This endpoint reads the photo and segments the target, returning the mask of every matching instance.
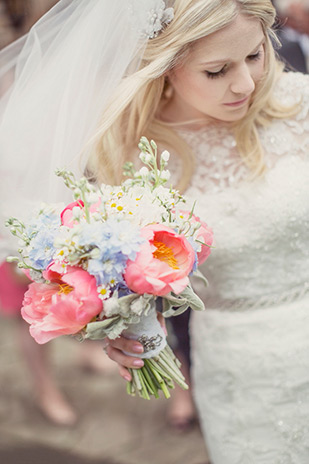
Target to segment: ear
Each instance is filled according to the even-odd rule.
[[[164,98],[169,99],[172,97],[173,93],[173,87],[171,81],[170,77],[169,79],[169,74],[172,72],[170,71],[165,74],[164,90],[163,93],[164,94]]]

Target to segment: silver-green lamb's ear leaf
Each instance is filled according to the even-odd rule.
[[[176,308],[171,305],[170,305],[169,309],[167,309],[162,313],[165,318],[176,316],[180,315],[181,314],[186,311],[189,307],[189,304],[184,304]]]
[[[120,316],[116,316],[109,318],[102,321],[91,322],[87,324],[86,331],[84,338],[86,339],[99,340],[109,336],[109,334],[113,329],[114,326],[119,322],[120,318]]]
[[[163,308],[162,313],[164,317],[176,316],[182,313],[190,307],[194,310],[200,311],[205,309],[202,301],[195,293],[189,284],[181,293],[177,295],[173,293],[170,293],[162,298],[162,304]]]
[[[208,286],[209,285],[208,281],[204,275],[201,271],[197,269],[198,270],[194,271],[193,276],[198,278],[202,280],[204,282],[205,286]]]
[[[204,311],[205,307],[203,302],[193,290],[191,286],[188,285],[180,294],[180,296],[186,300],[191,309],[199,311]]]
[[[162,313],[165,318],[175,316],[180,314],[184,312],[188,307],[189,306],[186,299],[181,297],[181,295],[176,295],[171,292],[163,297],[162,300]]]
[[[172,306],[176,306],[177,307],[182,305],[186,303],[186,299],[181,296],[181,294],[179,294],[177,295],[172,292],[169,293],[163,297],[162,296],[163,302],[163,307],[165,303],[166,302],[170,302],[168,303]]]
[[[151,303],[154,299],[153,295],[146,294],[142,295],[137,294],[133,293],[119,298],[117,295],[112,297],[104,302],[104,312],[108,318],[119,315],[128,320],[133,316],[140,316],[143,314],[147,314],[151,305]]]

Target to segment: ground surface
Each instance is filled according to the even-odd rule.
[[[54,342],[52,346],[53,369],[61,387],[79,413],[79,423],[72,428],[52,426],[37,409],[33,398],[30,379],[19,352],[16,340],[17,334],[14,321],[0,318],[0,463],[13,464],[207,464],[207,456],[200,430],[197,426],[185,435],[170,430],[165,422],[166,400],[162,399],[148,402],[141,399],[128,397],[125,391],[125,383],[119,378],[117,373],[102,375],[87,374],[78,365],[78,343],[74,340],[63,338]]]

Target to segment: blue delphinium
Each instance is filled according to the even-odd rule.
[[[87,271],[96,277],[97,285],[106,285],[123,282],[123,275],[126,265],[128,259],[134,260],[141,244],[144,240],[140,235],[139,228],[126,220],[118,220],[112,218],[103,223],[84,224],[79,237],[79,246],[86,247],[90,256],[88,263]]]
[[[32,222],[27,229],[27,235],[31,238],[31,242],[29,254],[29,259],[32,266],[36,269],[41,270],[45,269],[53,259],[55,251],[54,240],[59,230],[60,220],[59,215],[51,213],[49,214],[42,212],[38,217],[35,222]]]
[[[191,275],[197,270],[198,266],[198,254],[197,254],[200,250],[200,244],[199,244],[195,241],[193,237],[187,237],[188,242],[189,242],[193,249],[195,254],[195,258],[193,266],[191,273]]]

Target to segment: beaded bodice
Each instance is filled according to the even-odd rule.
[[[260,129],[260,138],[265,151],[265,159],[268,169],[265,175],[252,181],[248,181],[248,171],[238,155],[234,138],[231,132],[225,127],[213,127],[194,132],[182,131],[180,133],[192,148],[196,157],[196,170],[190,187],[186,193],[190,198],[198,200],[197,213],[213,228],[215,240],[211,256],[204,264],[203,271],[210,282],[206,297],[223,301],[245,298],[251,298],[255,301],[262,297],[279,297],[285,293],[301,292],[308,281],[309,265],[309,77],[300,74],[290,73],[282,76],[277,86],[276,96],[283,105],[291,105],[300,101],[301,109],[297,115],[287,120],[276,120],[267,128]]]

